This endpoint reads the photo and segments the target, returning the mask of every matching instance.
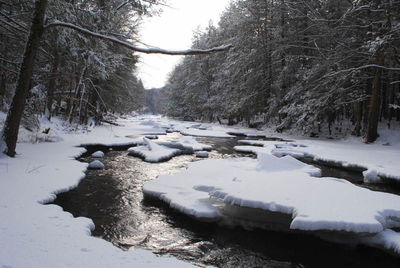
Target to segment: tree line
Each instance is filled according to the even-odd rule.
[[[312,135],[325,131],[329,133],[350,131],[353,135],[364,136],[366,142],[374,142],[378,136],[378,126],[380,121],[390,128],[396,120],[400,122],[400,1],[386,0],[234,0],[222,15],[218,26],[211,25],[204,31],[194,33],[193,48],[202,48],[220,43],[228,43],[233,45],[230,53],[205,55],[200,57],[186,56],[170,75],[168,82],[159,98],[163,113],[170,116],[194,120],[223,121],[229,124],[244,122],[251,126],[267,125],[274,126],[277,131],[295,130]]]
[[[0,151],[14,157],[21,120],[32,115],[45,114],[50,121],[52,114],[61,114],[71,123],[75,121],[79,124],[86,124],[90,116],[99,120],[108,111],[127,112],[144,105],[144,87],[134,72],[138,58],[135,53],[178,55],[198,55],[226,51],[232,46],[227,45],[204,49],[172,50],[136,46],[137,26],[141,18],[153,14],[155,6],[164,5],[163,1],[149,0],[83,0],[79,1],[43,0],[29,1],[0,1],[1,27],[5,32],[0,32],[1,40],[1,56],[0,61],[5,64],[0,65],[2,81],[0,94],[1,106],[7,113],[0,139]],[[29,103],[33,103],[34,109],[29,109]],[[15,47],[9,44],[15,41]],[[10,72],[13,76],[9,79]],[[7,92],[10,96],[7,100]]]
[[[144,88],[142,82],[136,77],[135,70],[138,57],[131,51],[124,49],[117,45],[102,40],[96,41],[86,36],[77,34],[67,29],[51,28],[44,32],[33,68],[33,73],[29,80],[29,88],[33,89],[28,94],[27,107],[24,112],[27,117],[39,114],[45,114],[50,120],[53,115],[60,115],[70,122],[86,123],[89,118],[100,117],[107,112],[126,112],[141,108],[144,95]],[[150,15],[154,12],[152,1],[138,2],[133,2],[117,12],[116,10],[121,1],[72,1],[50,1],[46,11],[46,17],[69,22],[79,26],[83,26],[93,31],[117,37],[123,40],[132,40],[137,36],[138,24],[143,16]],[[0,2],[0,109],[8,111],[13,96],[25,50],[25,45],[29,36],[34,7],[35,2],[24,0],[6,0]]]

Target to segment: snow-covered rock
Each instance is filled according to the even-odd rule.
[[[168,160],[177,155],[181,153],[181,150],[160,145],[146,138],[143,138],[145,145],[136,147],[129,148],[128,151],[129,155],[136,156],[138,156],[144,159],[144,161],[154,163]]]
[[[209,153],[206,151],[198,151],[195,153],[196,157],[201,158],[207,158],[209,157]]]
[[[370,169],[363,172],[364,179],[364,182],[369,183],[377,183],[382,182],[381,177],[380,179],[378,171],[373,169]]]
[[[105,156],[104,152],[100,151],[97,151],[95,152],[91,155],[93,158],[103,158]]]
[[[89,169],[104,169],[105,167],[105,166],[102,162],[98,160],[93,160],[95,161],[90,162],[88,166]]]

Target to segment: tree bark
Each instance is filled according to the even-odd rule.
[[[73,114],[76,108],[77,102],[78,99],[81,94],[81,88],[83,81],[83,79],[86,73],[87,67],[85,61],[85,65],[82,70],[80,74],[77,82],[73,99],[71,101],[71,105],[69,113],[68,120],[71,124],[73,120]]]
[[[0,79],[0,109],[3,108],[3,104],[4,98],[6,91],[6,86],[7,82],[5,73],[2,73]]]
[[[54,93],[56,85],[58,71],[60,62],[60,58],[57,50],[55,50],[53,54],[54,58],[53,64],[51,70],[49,82],[47,90],[47,98],[46,102],[47,116],[48,120],[51,120],[52,115],[53,111],[52,109],[54,98]]]
[[[380,111],[381,99],[382,83],[381,78],[382,72],[382,68],[375,68],[375,72],[374,77],[372,82],[370,102],[369,109],[368,120],[366,129],[366,133],[365,142],[370,143],[374,142],[379,136],[378,131],[378,126]],[[382,66],[384,65],[385,55],[383,50],[377,54],[376,64]]]
[[[44,29],[44,18],[48,0],[37,0],[35,3],[35,9],[29,36],[25,50],[22,64],[20,68],[19,75],[14,96],[5,122],[3,131],[2,138],[6,146],[4,153],[12,157],[16,154],[15,150],[17,141],[19,128],[25,105],[26,96],[29,90],[29,86],[36,56]]]
[[[363,115],[363,103],[361,102],[357,102],[355,105],[354,109],[355,119],[355,126],[352,135],[357,136],[357,137],[361,136],[362,125]]]

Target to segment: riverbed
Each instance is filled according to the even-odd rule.
[[[187,167],[188,163],[201,160],[192,155],[181,155],[162,163],[147,163],[138,158],[127,155],[126,148],[114,148],[106,151],[106,156],[101,160],[106,165],[106,170],[90,170],[77,188],[65,193],[59,194],[54,202],[75,216],[84,216],[92,219],[96,227],[91,234],[105,239],[117,246],[127,250],[138,248],[148,249],[157,254],[173,255],[178,258],[201,266],[212,265],[219,267],[382,267],[398,267],[399,259],[379,250],[366,247],[355,247],[327,242],[311,235],[276,232],[258,229],[248,230],[240,226],[219,226],[214,223],[202,223],[173,211],[160,202],[144,198],[141,188],[145,182],[154,179],[159,175],[177,172]],[[238,138],[196,138],[200,142],[213,145],[215,150],[210,153],[210,158],[218,158],[252,156],[235,153],[232,146],[237,145]],[[361,174],[334,168],[328,168],[321,165],[323,176],[341,177],[362,185]],[[180,134],[173,133],[160,137],[163,142],[178,139]],[[398,193],[396,187],[378,186],[377,190]],[[87,154],[81,161],[89,162],[93,159]],[[89,148],[89,153],[99,148]]]

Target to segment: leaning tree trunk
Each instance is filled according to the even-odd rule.
[[[382,68],[376,68],[374,76],[372,83],[371,92],[370,102],[366,132],[365,142],[370,143],[374,142],[379,136],[378,133],[378,127],[380,111],[381,99],[382,84],[381,80],[382,72]],[[384,51],[381,51],[377,56],[376,64],[383,67],[385,56]]]
[[[43,33],[44,29],[44,18],[48,0],[37,0],[35,3],[35,9],[28,41],[27,41],[22,64],[20,68],[19,75],[14,96],[4,125],[2,136],[6,146],[4,153],[12,157],[16,155],[15,149],[18,136],[19,127],[23,113],[26,99],[29,88],[30,80],[32,76],[33,68],[36,56]]]

